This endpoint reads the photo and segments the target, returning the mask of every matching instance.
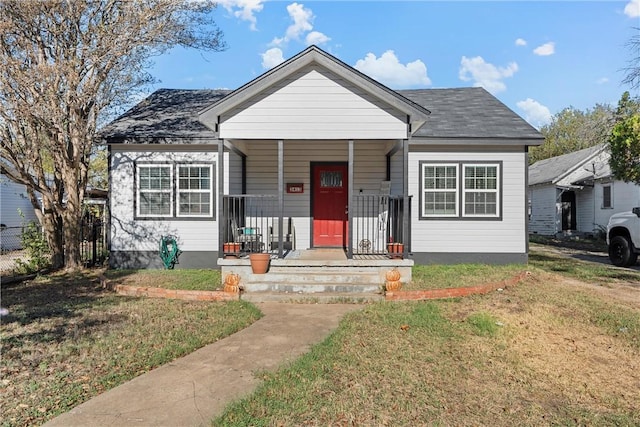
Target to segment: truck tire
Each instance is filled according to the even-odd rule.
[[[623,236],[616,236],[611,239],[609,246],[609,257],[612,263],[613,264],[620,267],[625,267],[634,264],[637,259],[637,254],[632,252],[631,244],[627,238]]]

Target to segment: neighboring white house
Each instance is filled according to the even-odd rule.
[[[22,248],[20,239],[22,226],[27,223],[37,221],[32,205],[27,195],[25,186],[20,184],[15,183],[7,178],[5,174],[0,174],[0,222],[2,229],[0,232],[0,246],[2,250],[13,250]]]
[[[313,45],[287,61],[236,90],[159,90],[100,131],[102,140],[110,146],[110,164],[111,265],[117,267],[159,267],[158,242],[163,235],[175,235],[181,250],[180,267],[215,267],[227,242],[239,242],[247,251],[280,249],[276,254],[283,257],[281,240],[293,235],[294,250],[328,247],[344,248],[348,256],[387,253],[386,242],[402,243],[407,256],[417,263],[498,262],[527,262],[527,147],[544,142],[541,134],[483,88],[391,90]]]
[[[536,162],[529,169],[529,186],[530,212],[529,231],[536,234],[547,235],[554,235],[558,233],[594,233],[605,229],[611,214],[628,211],[635,206],[640,206],[640,186],[614,179],[609,166],[610,155],[604,143],[593,147]]]

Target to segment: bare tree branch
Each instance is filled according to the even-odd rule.
[[[216,6],[212,1],[141,0],[44,0],[40,1],[4,0],[0,2],[0,149],[3,168],[9,178],[26,186],[35,210],[40,208],[36,194],[40,196],[43,204],[40,218],[53,253],[55,266],[78,267],[80,260],[78,231],[94,136],[99,120],[127,102],[135,92],[152,82],[152,78],[145,70],[151,58],[176,46],[215,51],[224,49],[222,34],[211,18]]]

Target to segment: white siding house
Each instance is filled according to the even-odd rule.
[[[160,236],[175,235],[181,250],[180,267],[215,267],[226,243],[241,242],[246,251],[274,251],[276,257],[290,256],[296,251],[326,247],[344,248],[347,257],[387,255],[388,243],[403,243],[404,256],[418,263],[465,262],[527,262],[527,146],[542,144],[542,135],[482,88],[393,91],[313,46],[233,92],[208,90],[159,90],[103,129],[100,136],[110,149],[111,264],[116,267],[158,267],[157,249]],[[294,242],[288,241],[292,254],[283,254],[283,242],[272,242],[280,224],[295,230]]]
[[[629,211],[636,206],[640,206],[640,186],[614,179],[609,166],[609,153],[604,143],[596,146],[537,162],[529,167],[529,183],[530,211],[529,231],[536,234],[547,235],[578,233],[596,233],[605,229],[611,214]]]
[[[0,174],[0,222],[2,229],[0,232],[0,245],[2,250],[11,250],[20,249],[22,245],[20,241],[21,227],[30,222],[36,222],[37,220],[33,207],[27,195],[25,186],[9,180],[4,174]]]

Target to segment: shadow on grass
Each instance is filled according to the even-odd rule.
[[[123,299],[102,288],[96,271],[88,271],[74,273],[57,273],[9,285],[2,285],[2,307],[8,310],[8,314],[2,317],[2,325],[12,329],[13,333],[5,335],[4,343],[20,347],[24,342],[60,342],[71,336],[86,333],[107,323],[119,320],[112,315],[105,315],[103,310],[93,310],[118,305]]]
[[[617,268],[607,265],[599,265],[587,259],[581,260],[572,257],[568,258],[537,253],[530,253],[529,258],[529,263],[546,271],[561,273],[582,279],[602,280],[606,280],[610,281],[614,280],[635,283],[640,283],[640,273],[630,269]]]

